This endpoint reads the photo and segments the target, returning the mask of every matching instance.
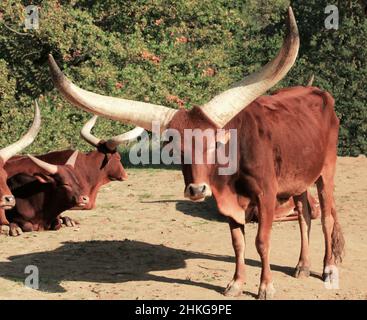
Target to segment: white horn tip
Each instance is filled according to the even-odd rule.
[[[289,28],[291,34],[295,36],[298,36],[298,28],[296,20],[292,7],[289,7],[288,10],[288,22],[287,24]]]

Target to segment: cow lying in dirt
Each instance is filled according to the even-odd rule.
[[[9,234],[12,236],[20,235],[24,231],[57,230],[61,227],[60,218],[61,213],[75,206],[84,206],[88,204],[89,199],[79,181],[74,169],[76,158],[79,152],[75,151],[64,165],[54,165],[47,163],[32,156],[24,157],[12,162],[7,169],[10,174],[12,168],[22,167],[24,173],[18,173],[12,174],[8,180],[8,184],[15,198],[16,202],[15,206],[6,212],[6,218],[9,223]]]
[[[15,198],[12,194],[7,184],[8,174],[4,167],[9,159],[19,152],[23,149],[30,145],[35,139],[40,129],[41,125],[41,116],[39,107],[36,101],[35,104],[34,117],[32,125],[27,133],[20,139],[16,142],[0,150],[0,233],[9,233],[9,223],[5,216],[5,210],[9,210],[15,206]]]
[[[111,138],[105,141],[92,135],[91,131],[97,119],[96,115],[84,125],[81,131],[81,137],[97,149],[87,153],[77,152],[70,150],[56,151],[36,157],[49,164],[61,166],[68,162],[69,157],[73,157],[73,173],[83,190],[83,194],[88,201],[76,202],[69,198],[61,201],[59,194],[64,192],[48,177],[48,184],[44,185],[29,174],[38,174],[39,168],[36,163],[31,163],[26,156],[16,156],[10,159],[5,168],[10,178],[8,182],[19,203],[14,210],[7,212],[8,221],[12,222],[10,229],[10,235],[18,235],[23,231],[58,230],[62,225],[73,226],[79,223],[66,216],[60,217],[61,213],[68,209],[89,210],[94,209],[97,194],[100,187],[111,181],[122,181],[127,179],[127,175],[121,163],[121,158],[117,150],[118,145],[136,138],[142,133],[143,128],[137,128],[125,133]]]

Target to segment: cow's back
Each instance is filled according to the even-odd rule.
[[[240,149],[240,171],[245,172],[253,172],[258,175],[273,175],[277,180],[279,192],[285,196],[304,191],[304,187],[313,183],[318,177],[324,165],[328,150],[328,145],[337,143],[337,135],[339,123],[334,110],[334,100],[329,93],[314,87],[296,87],[281,90],[270,96],[263,96],[257,99],[249,106],[240,113],[238,117],[227,126],[240,128],[238,134]]]

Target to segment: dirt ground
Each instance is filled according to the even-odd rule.
[[[98,197],[97,208],[92,211],[71,211],[66,214],[76,219],[81,223],[80,227],[66,228],[56,231],[26,233],[16,238],[0,236],[0,299],[229,299],[220,294],[233,275],[234,261],[228,225],[218,214],[213,203],[191,203],[183,198],[183,181],[180,171],[156,169],[129,169],[129,180],[123,183],[115,182],[103,187]],[[308,279],[296,279],[291,275],[299,257],[300,240],[298,222],[277,223],[273,225],[271,260],[277,299],[367,299],[367,159],[363,157],[353,158],[339,158],[335,191],[338,212],[346,241],[346,257],[340,268],[340,290],[327,290],[321,279],[324,244],[320,221],[313,221],[311,236],[312,273]],[[258,289],[260,269],[259,259],[254,243],[257,225],[249,223],[246,227],[246,249],[247,281],[242,296],[235,299],[254,299]],[[26,265],[36,265],[39,269],[40,287],[38,291],[24,287]]]

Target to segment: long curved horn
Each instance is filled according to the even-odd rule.
[[[288,18],[286,23],[287,29],[286,35],[281,49],[277,57],[260,69],[259,71],[248,76],[241,81],[235,84],[229,89],[218,95],[200,108],[219,128],[223,128],[233,117],[258,97],[263,94],[281,80],[287,73],[293,65],[297,56],[300,42],[297,25],[292,8],[288,8]]]
[[[145,130],[145,129],[141,127],[137,127],[127,132],[113,137],[109,139],[106,143],[107,148],[110,150],[112,150],[116,149],[118,145],[122,144],[123,142],[127,142],[131,140],[135,139],[142,134]]]
[[[145,129],[140,127],[133,128],[134,129],[122,134],[113,137],[107,140],[106,147],[110,150],[116,150],[117,146],[123,143],[136,138],[143,133]],[[96,147],[103,140],[91,134],[91,131],[95,124],[98,117],[96,114],[90,120],[86,122],[82,129],[80,133],[82,138],[88,143]]]
[[[35,157],[29,154],[26,155],[31,159],[29,160],[31,160],[38,166],[43,169],[50,174],[56,174],[58,171],[58,166],[56,165],[50,164]]]
[[[100,142],[103,139],[100,139],[91,134],[91,131],[95,124],[98,117],[97,115],[94,115],[91,119],[86,122],[80,132],[81,137],[88,143],[95,147],[97,147]]]
[[[305,86],[312,86],[314,81],[314,75],[313,73],[308,81],[307,85]]]
[[[40,110],[37,101],[35,101],[34,118],[32,125],[27,133],[21,138],[16,142],[0,150],[0,158],[5,162],[13,156],[18,153],[23,149],[30,145],[35,139],[40,129],[41,125],[41,119]]]
[[[86,111],[115,120],[136,125],[144,128],[150,131],[152,130],[152,121],[159,121],[163,131],[177,111],[177,110],[158,105],[118,98],[100,95],[82,89],[73,84],[62,72],[51,55],[49,55],[49,64],[51,76],[55,86],[66,99],[72,104]]]
[[[77,150],[75,151],[74,151],[72,155],[69,158],[65,164],[65,165],[69,165],[73,167],[73,168],[75,167],[75,163],[77,159],[79,151],[78,153],[78,150]]]

